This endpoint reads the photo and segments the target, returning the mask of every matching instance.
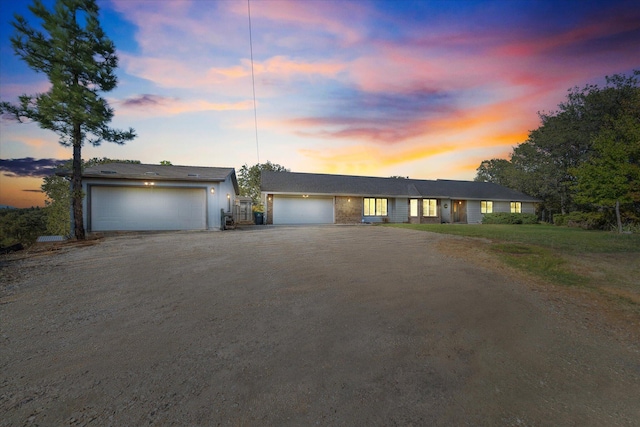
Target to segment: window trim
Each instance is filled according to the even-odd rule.
[[[429,218],[437,218],[438,216],[438,200],[436,199],[422,199],[422,217]],[[429,215],[430,211],[431,203],[429,202],[433,201],[434,208],[433,215]],[[427,204],[428,208],[426,210],[425,207],[425,202],[429,203]]]
[[[411,218],[415,218],[419,217],[420,214],[419,209],[419,199],[409,199],[409,215]],[[412,209],[414,207],[413,204],[415,201],[415,215],[413,214]]]
[[[363,216],[368,217],[388,217],[388,198],[363,197]],[[372,214],[370,211],[371,207],[371,200],[373,200],[374,213]],[[370,212],[367,215],[367,210]]]
[[[481,200],[481,203],[480,208],[481,214],[493,213],[493,201],[489,200]],[[484,208],[483,206],[484,203]]]

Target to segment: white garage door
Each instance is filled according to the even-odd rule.
[[[330,224],[334,223],[334,218],[333,214],[334,210],[332,197],[312,197],[304,198],[300,196],[294,197],[274,196],[273,203],[273,223],[282,225],[287,224]]]
[[[95,186],[91,188],[90,227],[91,231],[118,231],[123,230],[134,231],[157,230],[193,230],[206,228],[206,189],[179,188],[161,188],[157,187],[149,188]]]

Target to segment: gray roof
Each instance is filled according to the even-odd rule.
[[[491,200],[528,201],[536,202],[540,200],[517,191],[497,184],[486,182],[443,180],[424,180],[338,175],[283,172],[263,171],[261,178],[261,191],[278,194],[305,194],[366,196],[424,198],[449,198]]]
[[[230,176],[237,193],[238,187],[234,168],[222,167],[205,167],[170,165],[138,164],[132,163],[114,163],[97,165],[87,168],[83,172],[83,178],[96,178],[137,180],[152,179],[156,181],[178,181],[201,182],[221,182],[226,180]],[[61,174],[70,176],[70,172],[65,172]]]

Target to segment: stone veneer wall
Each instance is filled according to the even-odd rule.
[[[335,196],[335,224],[346,224],[361,223],[362,217],[363,197]]]

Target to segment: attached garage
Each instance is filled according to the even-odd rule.
[[[206,188],[198,188],[122,187],[116,186],[92,186],[90,190],[90,229],[94,231],[112,231],[116,230],[135,231],[162,230],[198,230],[207,228],[206,219]]]
[[[315,224],[334,224],[334,206],[333,197],[305,196],[288,197],[275,195],[273,198],[273,224],[280,225]]]

